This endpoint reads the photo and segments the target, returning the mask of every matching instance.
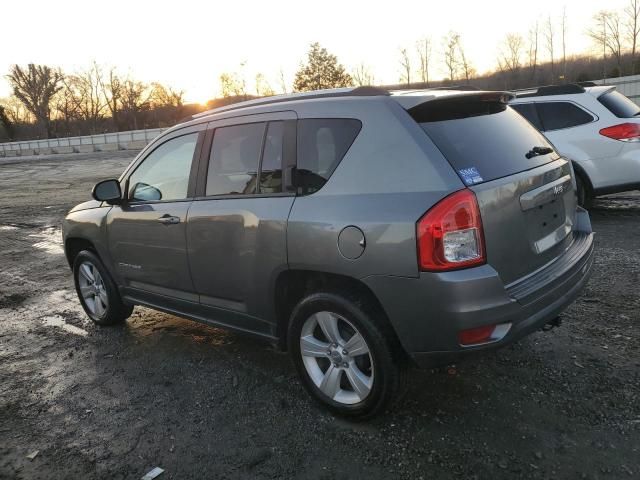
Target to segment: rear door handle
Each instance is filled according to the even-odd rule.
[[[180,218],[175,216],[172,216],[168,214],[166,214],[161,217],[157,219],[157,221],[165,225],[169,225],[176,224],[180,223]]]

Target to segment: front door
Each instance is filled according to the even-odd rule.
[[[294,193],[287,188],[288,179],[287,168],[295,158],[295,121],[286,119],[294,115],[281,114],[260,120],[264,116],[257,116],[242,124],[215,126],[206,170],[200,198],[195,199],[188,213],[187,239],[192,277],[202,305],[217,309],[216,320],[238,328],[268,335],[272,334],[274,325],[271,288],[278,272],[287,269],[286,232],[287,219],[294,200]]]
[[[194,302],[198,301],[190,276],[186,245],[186,222],[191,200],[189,181],[199,135],[198,131],[171,137],[156,147],[137,165],[127,179],[127,198],[123,205],[114,207],[108,215],[107,231],[110,251],[117,271],[124,281],[127,295],[153,301],[153,296],[170,297]]]

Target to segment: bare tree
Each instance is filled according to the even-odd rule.
[[[121,99],[123,86],[123,82],[117,73],[115,68],[111,67],[109,70],[108,78],[104,79],[100,76],[102,93],[104,97],[111,115],[114,126],[117,132],[121,129],[120,120],[120,115]]]
[[[255,88],[257,96],[270,96],[275,95],[275,91],[274,91],[265,77],[262,73],[257,73],[255,77]]]
[[[287,84],[285,78],[284,72],[282,68],[280,68],[279,73],[279,80],[281,92],[283,94],[287,94],[288,92]]]
[[[411,82],[411,63],[410,59],[409,54],[406,48],[400,48],[400,63],[402,68],[401,73],[400,81],[406,83],[408,86]]]
[[[238,96],[247,97],[246,85],[245,81],[239,77],[238,73],[222,73],[220,76],[220,84],[221,92],[223,97]]]
[[[500,57],[498,61],[501,71],[505,72],[509,80],[509,87],[514,88],[517,83],[517,79],[521,66],[522,53],[524,46],[524,41],[521,35],[514,33],[510,33],[506,35],[500,53]]]
[[[603,10],[597,13],[593,19],[593,26],[586,32],[603,51],[603,57],[606,57],[606,50],[615,58],[618,69],[618,75],[622,74],[623,40],[622,36],[620,18],[617,13]]]
[[[51,102],[56,93],[61,89],[62,73],[47,66],[43,65],[28,64],[26,69],[13,64],[7,77],[13,90],[13,93],[35,117],[37,121],[41,123],[47,139],[51,134]]]
[[[26,105],[15,96],[10,96],[10,97],[2,99],[2,103],[5,108],[5,113],[13,124],[26,123],[32,123],[36,117],[24,106]]]
[[[529,43],[528,64],[531,71],[531,75],[532,79],[535,79],[536,72],[538,60],[539,34],[539,23],[536,19],[535,25],[529,30]]]
[[[152,106],[159,107],[182,107],[184,103],[184,91],[180,90],[176,90],[171,87],[167,87],[160,83],[155,82],[151,84],[150,102],[152,102]]]
[[[105,115],[108,105],[102,93],[101,86],[103,82],[102,77],[103,74],[101,69],[95,61],[88,70],[69,76],[65,77],[64,82],[65,88],[69,90],[71,99],[74,103],[77,110],[78,116],[88,124],[90,133],[97,133],[100,121]]]
[[[469,84],[471,78],[475,77],[475,68],[472,66],[465,53],[460,36],[458,34],[458,39],[457,44],[460,61],[460,65],[462,68],[462,70],[466,83]]]
[[[140,117],[142,112],[149,110],[150,106],[150,92],[148,86],[142,82],[133,80],[128,78],[122,82],[121,107],[122,115],[126,121],[128,129],[136,130],[142,127],[140,124]]]
[[[356,86],[369,86],[374,85],[375,81],[374,77],[369,68],[363,62],[354,69],[352,73],[352,77]]]
[[[80,117],[78,108],[72,91],[67,87],[65,81],[65,88],[56,94],[53,100],[53,104],[55,112],[55,118],[63,123],[64,127],[64,130],[68,135],[71,131],[71,126],[72,122]]]
[[[562,75],[564,80],[566,81],[567,72],[566,63],[566,42],[567,26],[566,5],[563,9],[563,13],[561,21],[561,29],[562,51],[562,62],[563,66]]]
[[[640,0],[630,0],[624,10],[625,23],[624,23],[627,43],[631,45],[631,52],[632,74],[636,74],[636,64],[635,60],[638,41],[640,34]]]
[[[448,71],[449,80],[452,82],[456,80],[459,67],[458,54],[458,45],[460,37],[456,32],[449,32],[447,36],[445,36],[443,40],[444,50],[444,62]]]
[[[549,55],[551,71],[552,82],[555,82],[555,75],[554,52],[554,42],[555,32],[554,27],[551,16],[549,15],[546,22],[545,27],[545,35],[547,51]]]
[[[417,42],[416,47],[420,62],[420,71],[421,81],[426,84],[427,88],[429,85],[429,71],[431,58],[432,48],[432,43],[430,37],[425,37]]]

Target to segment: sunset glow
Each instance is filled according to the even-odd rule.
[[[408,1],[396,10],[389,2],[347,2],[331,0],[311,5],[292,1],[270,2],[245,1],[231,2],[162,2],[111,0],[87,17],[86,2],[74,0],[5,2],[2,7],[2,19],[28,18],[29,22],[3,21],[4,38],[19,39],[0,55],[0,98],[9,95],[10,89],[4,77],[11,64],[41,63],[59,67],[68,72],[84,68],[94,60],[106,66],[115,66],[121,71],[147,82],[159,81],[185,91],[187,101],[203,103],[219,94],[219,75],[224,72],[238,72],[245,78],[249,92],[255,90],[255,74],[261,72],[275,91],[281,92],[281,70],[289,89],[296,69],[303,59],[311,42],[318,41],[331,52],[351,71],[362,63],[369,68],[378,83],[397,83],[400,76],[399,50],[402,46],[414,52],[417,39],[430,35],[434,45],[432,78],[439,79],[446,75],[442,59],[442,38],[450,29],[459,32],[468,55],[479,73],[494,69],[500,44],[508,32],[517,32],[526,37],[529,28],[538,18],[541,22],[550,15],[559,23],[565,4],[569,25],[567,40],[568,53],[583,53],[593,47],[585,32],[594,13],[603,8],[603,2],[592,0],[558,2],[553,0],[521,3],[505,0],[489,0],[485,2],[458,2],[454,12],[447,2]],[[625,2],[616,0],[606,4],[607,9],[622,9]],[[541,48],[543,62],[548,54]]]

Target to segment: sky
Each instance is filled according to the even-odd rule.
[[[432,78],[441,79],[446,75],[442,59],[442,39],[450,29],[459,33],[467,56],[479,73],[495,69],[499,46],[508,32],[521,33],[525,38],[529,29],[538,19],[542,24],[550,14],[560,31],[559,24],[565,7],[568,27],[567,53],[583,53],[594,47],[585,32],[595,13],[603,8],[622,11],[627,0],[538,0],[534,1],[498,0],[444,2],[407,0],[399,2],[333,0],[315,1],[239,0],[220,2],[213,0],[108,0],[5,0],[0,3],[3,45],[0,51],[0,98],[9,96],[10,89],[5,77],[12,64],[38,63],[61,67],[67,74],[86,69],[94,60],[103,66],[114,66],[122,73],[147,82],[158,81],[184,91],[186,101],[203,103],[219,94],[219,75],[224,72],[241,72],[247,80],[247,87],[253,91],[255,74],[261,72],[277,92],[280,88],[280,70],[290,86],[299,63],[305,59],[310,43],[317,41],[335,55],[349,71],[362,63],[371,70],[377,83],[397,83],[400,78],[400,49],[405,47],[414,55],[416,40],[429,36],[434,44]],[[413,62],[418,69],[417,54]]]

